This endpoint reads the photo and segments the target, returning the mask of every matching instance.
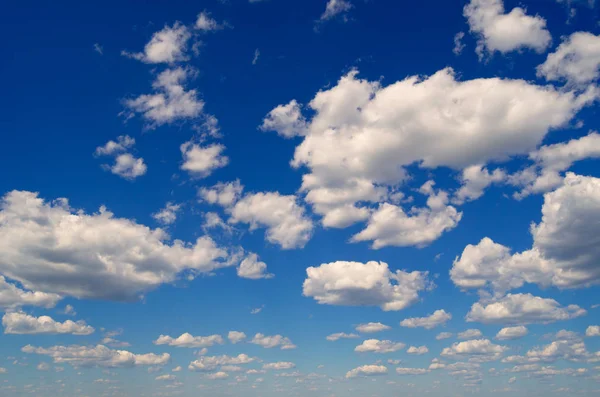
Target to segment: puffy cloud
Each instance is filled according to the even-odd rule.
[[[407,354],[421,355],[425,354],[429,352],[429,349],[425,346],[416,347],[414,346],[410,346],[407,350]]]
[[[95,154],[96,156],[105,155],[114,156],[116,162],[111,166],[104,164],[103,167],[113,173],[125,179],[132,180],[145,174],[147,169],[143,159],[134,157],[131,153],[125,153],[128,149],[132,148],[135,143],[134,139],[126,135],[117,137],[117,142],[111,140],[104,145],[96,148]]]
[[[230,331],[228,334],[228,338],[231,343],[236,344],[242,341],[247,337],[245,333],[244,332],[234,331]]]
[[[482,332],[478,329],[468,329],[468,330],[461,332],[457,334],[458,339],[472,339],[479,338],[483,336]]]
[[[265,263],[258,260],[258,254],[251,253],[243,259],[239,266],[237,270],[237,274],[239,277],[251,279],[268,279],[274,277],[274,275],[267,272],[267,266]]]
[[[396,368],[396,370],[397,374],[402,375],[423,375],[430,372],[430,370],[429,369],[417,368]]]
[[[333,18],[338,15],[343,14],[349,11],[353,7],[351,3],[347,0],[328,0],[325,11],[323,13],[320,17],[320,21],[325,21]]]
[[[300,106],[296,100],[292,100],[291,102],[285,105],[280,105],[269,112],[263,121],[263,123],[260,128],[263,131],[274,131],[281,136],[285,138],[290,138],[304,135],[306,131],[306,121],[301,112]]]
[[[600,326],[596,326],[598,325],[594,326],[589,326],[586,330],[586,331],[585,335],[588,337],[600,336]]]
[[[159,63],[167,63],[171,64],[177,62],[185,61],[189,59],[186,53],[188,42],[192,36],[187,27],[177,22],[172,27],[166,26],[161,30],[155,33],[145,47],[143,52],[133,53],[122,51],[122,55],[148,63],[154,64]]]
[[[173,381],[178,378],[174,375],[170,374],[165,374],[156,377],[155,380],[160,381]]]
[[[220,380],[228,378],[229,376],[226,372],[220,371],[218,372],[205,375],[206,378],[212,380]]]
[[[128,117],[132,116],[136,113],[140,113],[148,123],[147,127],[152,128],[182,120],[198,118],[201,115],[204,107],[204,102],[198,98],[198,94],[196,90],[186,90],[184,83],[195,75],[194,69],[178,67],[171,69],[167,69],[160,73],[152,85],[155,91],[153,94],[144,94],[132,99],[125,100],[124,104],[129,111]]]
[[[217,367],[225,365],[242,365],[251,363],[255,361],[256,359],[245,354],[241,354],[237,356],[229,356],[225,355],[219,356],[203,356],[196,360],[191,362],[188,367],[189,370],[207,372],[214,371]]]
[[[4,275],[20,282],[27,289],[85,298],[132,300],[141,294],[162,284],[174,281],[180,272],[187,270],[192,273],[207,273],[233,264],[226,261],[229,253],[217,247],[213,240],[207,237],[200,237],[193,245],[177,240],[167,244],[168,236],[162,229],[151,229],[128,219],[117,218],[103,207],[97,213],[89,214],[69,208],[67,199],[58,199],[47,203],[35,193],[24,191],[11,191],[0,200],[0,270]]]
[[[210,188],[201,187],[198,191],[198,196],[204,201],[210,204],[217,204],[223,207],[229,207],[235,204],[241,196],[244,187],[241,184],[239,180],[234,180],[236,181],[225,183],[218,183]]]
[[[543,286],[553,285],[562,288],[577,288],[600,283],[600,269],[597,265],[600,257],[600,179],[567,173],[562,186],[552,192],[545,194],[541,222],[532,226],[533,247],[529,250],[512,255],[509,248],[496,243],[485,237],[477,246],[467,245],[460,258],[455,259],[450,275],[454,283],[463,288],[481,288],[489,285],[499,292],[520,287],[525,283],[533,283]]]
[[[61,296],[57,294],[47,293],[36,291],[28,291],[18,288],[17,286],[6,281],[5,277],[0,275],[0,307],[7,309],[14,309],[23,306],[38,306],[48,308],[55,307]]]
[[[153,343],[157,345],[167,345],[177,347],[195,348],[210,347],[216,344],[223,344],[224,342],[223,338],[219,335],[213,335],[204,337],[202,336],[194,336],[188,333],[185,333],[176,338],[173,338],[167,335],[160,335]]]
[[[489,303],[475,303],[467,315],[466,320],[470,322],[479,322],[487,324],[516,324],[547,323],[579,317],[586,314],[585,310],[576,305],[570,305],[566,307],[561,307],[558,302],[552,299],[546,299],[534,296],[530,294],[509,294],[496,301]]]
[[[441,332],[436,336],[436,340],[442,340],[450,338],[454,335],[453,334],[449,332]]]
[[[117,141],[110,140],[103,146],[97,147],[95,153],[96,156],[107,155],[113,155],[125,152],[131,148],[135,145],[135,139],[127,135],[123,135],[118,137],[117,136]]]
[[[167,202],[164,208],[156,213],[152,214],[152,217],[158,222],[164,225],[168,225],[172,224],[176,221],[177,217],[177,213],[181,210],[181,204],[175,204],[171,202]]]
[[[457,81],[453,69],[446,68],[426,78],[413,76],[386,86],[357,78],[358,71],[353,71],[341,78],[335,86],[318,92],[308,106],[315,116],[306,120],[306,130],[302,142],[297,146],[292,163],[293,168],[307,167],[310,172],[303,176],[301,191],[306,193],[306,198],[327,221],[327,226],[344,227],[369,217],[368,203],[387,203],[391,192],[408,177],[406,167],[415,163],[424,168],[447,167],[462,169],[475,165],[485,165],[490,161],[528,153],[540,144],[548,132],[569,122],[580,109],[598,98],[597,88],[591,87],[582,94],[531,84],[522,80],[491,78]],[[284,130],[287,126],[281,125],[277,129]],[[422,214],[419,220],[429,218]]]
[[[513,327],[506,327],[501,329],[496,335],[496,339],[501,340],[512,340],[522,338],[528,334],[528,329],[524,326],[515,326]]]
[[[21,349],[25,353],[43,355],[51,357],[55,363],[67,363],[75,367],[107,367],[111,368],[155,365],[163,365],[168,363],[170,359],[170,355],[166,353],[159,355],[150,353],[146,354],[136,354],[123,350],[112,350],[103,345],[91,346],[81,346],[77,345],[65,346],[55,346],[48,348],[44,348],[27,345]]]
[[[360,324],[355,328],[358,332],[365,333],[374,333],[389,330],[391,329],[391,327],[381,323],[377,322],[378,323],[371,322],[369,323]]]
[[[286,350],[295,349],[297,346],[293,344],[289,338],[281,336],[282,335],[267,336],[261,333],[257,333],[250,342],[254,344],[259,345],[265,348],[269,348],[280,347],[281,350]]]
[[[303,248],[311,238],[314,226],[310,218],[306,216],[304,208],[299,205],[295,196],[291,195],[281,195],[276,192],[247,194],[232,207],[229,222],[234,224],[241,223],[246,223],[250,225],[250,231],[262,227],[266,228],[266,239],[271,243],[280,245],[284,249]]]
[[[537,67],[537,73],[539,77],[544,76],[547,80],[560,81],[565,81],[571,85],[584,85],[596,80],[600,77],[600,37],[588,32],[575,32],[563,40],[563,41],[553,53],[549,54],[545,62]]]
[[[584,343],[579,339],[563,339],[554,341],[547,345],[529,350],[524,357],[518,356],[513,360],[522,359],[531,362],[554,362],[560,359],[577,362],[583,361],[596,362],[600,360],[600,356],[597,352],[593,353],[588,352]]]
[[[329,335],[325,338],[329,341],[337,341],[341,339],[352,339],[359,338],[359,335],[355,334],[339,333],[335,333],[330,335]]]
[[[204,178],[210,175],[214,170],[225,167],[229,162],[229,158],[223,155],[223,151],[225,150],[225,146],[218,144],[214,144],[204,147],[201,146],[190,141],[189,141],[182,144],[180,148],[183,159],[181,169],[186,171],[191,175],[198,178]]]
[[[364,341],[361,345],[358,345],[355,349],[356,352],[364,352],[385,353],[389,353],[397,351],[403,349],[406,345],[402,343],[393,342],[389,340],[368,339]]]
[[[493,344],[492,342],[486,339],[476,339],[467,341],[455,343],[450,347],[443,349],[441,356],[448,357],[452,357],[471,356],[475,358],[475,360],[482,361],[490,361],[499,359],[503,352],[507,350],[507,347]]]
[[[419,298],[419,292],[432,288],[433,284],[428,279],[428,272],[414,271],[410,273],[398,270],[394,273],[389,270],[387,263],[371,261],[366,263],[339,261],[307,268],[307,277],[303,285],[303,295],[309,297],[313,297],[318,303],[323,304],[346,306],[378,306],[385,311],[396,311],[401,310],[416,302]]]
[[[452,201],[457,204],[462,204],[467,201],[472,201],[481,197],[487,187],[494,183],[502,182],[507,178],[506,174],[503,170],[497,169],[490,173],[486,168],[481,165],[474,165],[464,169],[462,172],[461,177],[462,186],[456,193]]]
[[[429,316],[418,318],[407,318],[400,322],[400,326],[411,328],[422,327],[426,329],[432,329],[436,327],[444,324],[452,318],[451,314],[442,309],[443,310],[437,310]]]
[[[201,31],[206,32],[215,31],[220,30],[224,28],[224,26],[218,23],[215,19],[211,17],[210,13],[204,11],[198,14],[194,28]]]
[[[484,51],[491,53],[497,52],[506,53],[525,48],[532,49],[539,53],[543,52],[550,46],[552,39],[550,34],[546,27],[546,20],[539,16],[529,16],[523,8],[517,7],[505,14],[503,0],[472,0],[464,7],[464,15],[467,19],[471,30],[478,38],[477,52],[481,57]]]
[[[290,362],[275,362],[273,363],[269,363],[265,364],[264,363],[262,368],[266,370],[285,370],[295,368],[296,366],[294,363]]]
[[[385,375],[388,371],[386,366],[381,365],[364,365],[351,370],[347,372],[345,377],[349,379],[358,377],[369,376]]]
[[[85,321],[76,321],[68,320],[62,323],[55,320],[48,316],[35,317],[21,312],[5,313],[2,319],[2,323],[5,334],[61,334],[88,335],[92,334],[96,329],[86,324]]]

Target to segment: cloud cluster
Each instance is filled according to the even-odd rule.
[[[48,316],[35,317],[22,312],[5,313],[2,319],[2,323],[5,334],[24,334],[28,335],[35,334],[58,334],[89,335],[94,333],[95,329],[84,322],[86,321],[77,321],[67,320],[62,323],[55,320]]]

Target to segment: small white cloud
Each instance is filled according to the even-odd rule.
[[[393,342],[389,340],[384,340],[370,339],[365,341],[360,345],[358,345],[355,349],[356,352],[365,352],[384,353],[388,353],[395,352],[404,348],[406,345],[402,343]]]
[[[186,53],[188,42],[192,36],[187,27],[177,22],[172,27],[166,26],[161,30],[155,33],[145,47],[143,52],[133,53],[122,51],[122,55],[148,63],[154,64],[159,63],[167,63],[171,64],[177,62],[185,61],[189,59]]]
[[[450,338],[454,335],[453,334],[449,332],[441,332],[436,336],[436,340],[442,340]]]
[[[181,169],[186,171],[192,176],[198,178],[204,178],[210,175],[215,170],[226,166],[229,162],[229,158],[223,155],[223,151],[225,150],[225,146],[218,144],[213,144],[204,147],[189,141],[181,145],[180,149],[183,157],[183,164],[181,165]]]
[[[408,318],[400,322],[400,325],[403,327],[413,328],[420,327],[427,329],[432,329],[436,327],[444,324],[448,321],[452,319],[452,315],[444,310],[437,310],[429,316],[418,318]]]
[[[333,333],[335,334],[328,335],[325,340],[332,341],[337,341],[341,339],[352,339],[359,338],[359,335],[350,333],[351,334],[345,333]]]
[[[230,331],[228,334],[228,338],[229,340],[232,344],[236,344],[246,339],[247,335],[243,332],[234,331]]]
[[[323,13],[320,17],[320,21],[325,21],[333,18],[337,16],[345,13],[349,11],[353,6],[349,1],[345,0],[328,0],[325,11]]]
[[[169,225],[174,223],[177,218],[177,214],[180,210],[182,206],[179,204],[175,204],[171,202],[167,202],[164,208],[157,212],[151,215],[158,222],[164,225]]]
[[[501,329],[496,335],[496,339],[501,340],[512,340],[522,338],[528,334],[528,329],[524,326],[515,326],[513,327],[506,327]]]
[[[295,349],[297,346],[293,344],[289,338],[281,336],[282,335],[267,336],[261,333],[257,333],[250,342],[250,343],[258,345],[268,349],[278,347],[282,350],[286,350]]]
[[[206,32],[221,30],[224,28],[224,25],[220,24],[213,18],[211,16],[207,11],[203,11],[198,15],[195,23],[194,28],[201,31]]]
[[[590,337],[600,336],[600,326],[594,325],[596,326],[589,326],[586,330],[585,336]]]
[[[274,362],[276,363],[271,363],[263,364],[263,369],[268,370],[283,370],[292,369],[296,367],[295,363],[289,362]]]
[[[348,379],[353,378],[359,377],[363,377],[383,375],[387,374],[388,370],[386,366],[380,365],[364,365],[351,370],[347,372],[345,377]]]
[[[468,329],[468,330],[458,333],[457,336],[458,339],[472,339],[479,338],[483,336],[481,331],[477,329]]]
[[[165,335],[160,335],[158,339],[153,342],[154,344],[159,345],[167,345],[176,347],[195,348],[209,347],[213,346],[217,344],[223,344],[224,342],[223,338],[219,335],[213,335],[204,337],[202,336],[194,336],[188,333],[185,333],[176,338],[173,338],[169,336]]]
[[[237,274],[239,277],[256,280],[257,279],[269,279],[274,277],[274,275],[267,272],[267,266],[265,263],[258,260],[258,254],[251,253],[242,260],[237,270]]]
[[[421,355],[425,354],[429,352],[429,350],[426,346],[414,347],[416,346],[411,346],[407,349],[407,353],[410,354],[417,355]]]
[[[2,319],[2,323],[5,334],[58,334],[89,335],[94,333],[95,329],[87,324],[82,320],[75,322],[71,320],[67,320],[62,323],[55,320],[48,316],[35,317],[21,312],[5,313]]]
[[[377,322],[378,323],[371,322],[370,323],[360,324],[355,328],[358,332],[365,333],[374,333],[389,330],[391,329],[391,327],[381,323]]]

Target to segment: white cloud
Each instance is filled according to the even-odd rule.
[[[183,369],[182,368],[181,366],[177,366],[171,370],[173,371],[171,372],[179,372]]]
[[[161,30],[155,33],[145,47],[143,52],[133,53],[122,51],[122,55],[148,63],[154,64],[159,63],[172,63],[185,61],[189,59],[186,53],[188,42],[192,36],[187,27],[177,22],[172,27],[166,26]]]
[[[390,330],[392,328],[391,327],[381,323],[377,322],[378,323],[371,322],[369,323],[360,324],[355,328],[358,332],[365,333],[373,333]]]
[[[552,299],[546,299],[527,294],[509,294],[495,301],[488,303],[483,303],[478,302],[473,305],[466,317],[467,322],[479,322],[487,324],[516,324],[547,323],[579,317],[586,314],[585,310],[576,305],[570,305],[566,307],[561,307],[558,302]]]
[[[429,316],[418,318],[408,318],[401,321],[400,324],[403,327],[413,328],[420,327],[427,329],[432,329],[436,327],[444,324],[448,321],[452,319],[452,315],[444,310],[437,310]]]
[[[259,127],[263,131],[274,131],[281,136],[285,138],[290,138],[305,135],[307,126],[305,119],[301,112],[300,106],[296,100],[292,100],[291,102],[285,105],[280,105],[270,111],[264,119],[263,124]]]
[[[36,368],[37,370],[42,371],[49,371],[50,369],[50,365],[48,363],[44,362],[43,362],[39,364],[38,365]]]
[[[453,334],[449,332],[441,332],[436,336],[436,340],[442,340],[450,338],[454,335]]]
[[[196,22],[194,28],[201,31],[206,32],[221,30],[224,26],[218,23],[215,19],[211,17],[210,13],[204,11],[198,14]]]
[[[329,335],[325,338],[329,341],[337,341],[341,339],[352,339],[359,338],[359,335],[350,333],[351,334],[345,333],[336,333]]]
[[[281,350],[286,350],[295,349],[297,346],[293,344],[289,338],[281,336],[282,335],[267,336],[261,333],[257,333],[249,343],[259,345],[265,348],[271,348],[280,347]]]
[[[171,202],[166,202],[165,207],[156,213],[152,214],[152,217],[158,222],[164,225],[169,225],[174,223],[177,218],[177,214],[180,210],[182,206],[179,204],[175,204]]]
[[[19,288],[15,285],[6,281],[5,277],[0,275],[0,308],[13,309],[23,306],[36,306],[48,308],[55,307],[57,303],[62,297],[57,294],[47,293],[36,291],[27,291]]]
[[[155,128],[159,126],[187,119],[193,119],[199,117],[202,113],[204,106],[204,102],[199,98],[196,90],[186,90],[184,83],[195,75],[194,69],[178,67],[171,69],[167,69],[160,73],[152,84],[155,91],[153,94],[144,94],[132,99],[128,99],[124,101],[124,106],[131,112],[126,116],[130,117],[139,112],[147,122],[147,128]]]
[[[406,346],[404,343],[399,343],[386,340],[369,339],[362,342],[363,343],[355,348],[355,352],[365,352],[384,353],[388,353],[395,352],[402,349]]]
[[[257,254],[251,253],[242,260],[237,270],[237,275],[240,277],[250,279],[269,279],[274,277],[274,275],[267,272],[267,265],[263,262],[259,261]]]
[[[417,368],[396,368],[396,370],[397,374],[402,375],[423,375],[430,372],[430,370],[429,369]]]
[[[285,370],[295,368],[296,366],[294,363],[290,362],[274,362],[276,363],[271,363],[263,364],[263,369],[268,370]]]
[[[58,334],[89,335],[94,333],[95,329],[84,322],[86,321],[79,321],[75,322],[71,320],[67,320],[62,323],[55,320],[48,316],[35,317],[21,312],[5,313],[2,319],[2,323],[5,334]]]
[[[507,347],[493,344],[492,342],[486,339],[478,339],[455,343],[450,347],[443,349],[441,356],[448,357],[454,357],[458,358],[462,356],[467,356],[476,357],[476,360],[483,361],[490,361],[499,359],[503,353],[507,350]]]
[[[411,346],[407,349],[407,353],[410,354],[417,355],[421,355],[425,354],[429,352],[429,349],[425,346],[421,346],[417,347],[413,346]]]
[[[388,370],[386,366],[380,365],[364,365],[359,367],[358,367],[347,372],[345,377],[348,379],[353,378],[365,376],[374,376],[383,375],[387,374]]]
[[[338,15],[343,14],[349,11],[353,6],[349,1],[345,0],[328,0],[325,11],[320,17],[320,21],[330,20]]]
[[[231,331],[228,333],[228,337],[229,341],[233,344],[236,344],[242,341],[247,337],[245,333],[243,332],[235,331]]]
[[[524,326],[515,326],[513,327],[506,327],[501,329],[496,335],[496,339],[501,340],[512,340],[522,338],[528,334],[528,329]]]
[[[100,146],[96,148],[95,153],[96,156],[107,155],[113,155],[125,152],[131,148],[135,145],[135,139],[127,135],[124,135],[117,137],[117,141],[109,140],[104,146]]]
[[[590,83],[596,80],[600,77],[600,37],[588,32],[575,32],[563,40],[563,41],[553,53],[549,54],[545,62],[537,67],[538,76],[543,77],[551,81],[565,81],[571,85],[582,85]]]
[[[218,372],[205,375],[206,378],[212,380],[220,380],[228,378],[229,376],[228,374],[222,371],[220,371]]]
[[[588,337],[600,336],[600,326],[596,326],[598,325],[594,326],[589,326],[586,330],[586,331],[585,335]]]
[[[231,216],[229,222],[234,224],[241,223],[248,223],[251,231],[262,227],[266,228],[266,240],[272,243],[280,245],[284,249],[303,248],[310,239],[313,231],[313,223],[307,216],[304,208],[299,205],[295,196],[291,195],[285,196],[275,192],[247,194],[230,209]]]
[[[229,158],[223,155],[223,151],[225,150],[225,146],[218,144],[214,144],[204,147],[189,141],[182,144],[180,148],[183,159],[183,164],[181,165],[181,169],[186,171],[191,175],[197,178],[204,178],[210,175],[214,170],[225,167],[229,162]]]
[[[543,52],[550,46],[552,39],[550,34],[546,27],[546,20],[539,16],[529,16],[523,8],[517,7],[505,14],[503,0],[472,0],[464,7],[464,15],[467,19],[471,30],[478,38],[477,52],[481,57],[485,50],[491,54],[497,51],[505,53],[526,48],[534,50],[539,53]]]
[[[255,308],[251,310],[250,314],[254,314],[252,315],[258,314],[264,309],[264,305],[260,306],[262,307]]]
[[[72,296],[79,298],[95,298],[129,300],[162,284],[174,281],[180,272],[188,270],[194,273],[207,273],[219,268],[234,265],[225,261],[228,256],[226,251],[217,247],[213,240],[207,237],[200,237],[193,245],[176,240],[169,245],[167,233],[160,229],[151,229],[128,219],[118,218],[101,206],[99,213],[89,214],[70,208],[67,199],[62,198],[49,203],[38,197],[37,193],[22,191],[11,191],[0,200],[0,270],[4,275],[20,282],[27,289]]]
[[[223,207],[229,207],[235,204],[240,198],[244,188],[241,184],[239,180],[234,180],[236,181],[225,183],[218,183],[210,188],[203,187],[198,189],[198,196],[204,201],[210,204],[217,204]]]
[[[72,305],[68,304],[67,304],[64,309],[63,313],[67,315],[75,316],[77,313]]]
[[[463,32],[458,32],[454,37],[454,42],[453,53],[456,55],[460,55],[464,49],[466,45],[461,41],[464,39],[465,33]]]
[[[205,372],[214,371],[217,367],[225,365],[242,365],[251,363],[255,361],[256,359],[245,354],[241,354],[237,356],[229,356],[225,355],[219,356],[203,356],[196,360],[191,362],[188,367],[188,370]]]
[[[103,165],[104,168],[125,179],[132,180],[145,174],[147,170],[147,167],[142,158],[136,158],[131,154],[125,152],[129,149],[132,148],[135,143],[134,139],[126,135],[117,137],[117,142],[110,140],[104,146],[96,147],[95,156],[106,155],[114,156],[116,162],[111,166],[107,165]]]
[[[457,336],[458,339],[472,339],[479,338],[483,336],[482,332],[478,329],[468,329],[468,330],[458,333]]]
[[[394,273],[389,270],[387,263],[371,261],[366,263],[339,261],[307,268],[307,277],[303,285],[303,296],[312,297],[319,303],[324,304],[346,306],[378,306],[385,311],[396,311],[401,310],[416,302],[419,298],[419,292],[432,288],[433,284],[428,280],[428,272],[414,271],[410,273],[398,270]]]
[[[155,378],[155,380],[160,381],[173,381],[178,378],[174,375],[170,374],[163,374],[165,375],[160,375]]]
[[[451,277],[454,283],[463,288],[481,288],[489,285],[499,292],[520,287],[525,283],[533,283],[543,286],[553,285],[562,288],[577,288],[600,283],[600,269],[596,265],[600,259],[600,179],[567,173],[562,186],[552,192],[545,194],[541,223],[530,226],[533,239],[533,249],[511,255],[510,249],[484,237],[477,246],[467,245],[460,258],[455,259],[451,272]]]
[[[160,335],[156,341],[152,342],[156,345],[167,345],[176,347],[197,348],[209,347],[213,346],[217,344],[223,344],[224,342],[223,338],[219,335],[212,335],[204,337],[202,336],[194,336],[188,333],[185,333],[176,338],[173,338],[167,335]]]
[[[460,205],[467,201],[472,201],[481,197],[487,187],[494,183],[498,183],[504,181],[507,176],[503,170],[497,169],[491,173],[484,167],[480,165],[475,165],[466,168],[462,171],[461,178],[462,186],[457,192],[452,200],[453,203]]]
[[[416,164],[423,168],[447,167],[461,169],[531,152],[541,143],[548,131],[566,125],[579,110],[597,98],[597,89],[593,87],[581,94],[531,84],[523,80],[488,78],[458,81],[452,69],[446,68],[426,78],[413,76],[386,86],[381,83],[358,79],[356,69],[344,76],[332,87],[319,91],[308,105],[312,118],[306,120],[306,131],[301,143],[297,146],[291,165],[296,168],[307,167],[308,173],[303,176],[301,191],[317,213],[324,216],[324,225],[332,227],[344,227],[369,217],[368,203],[389,203],[398,186],[409,177],[405,167]],[[427,220],[443,220],[447,224],[457,216],[442,209],[414,217],[426,226],[430,226]],[[294,129],[294,122],[299,118],[294,117],[288,126],[281,124],[277,130]],[[401,219],[413,217],[395,213]]]
[[[55,363],[66,363],[76,367],[106,367],[110,368],[156,365],[163,365],[169,363],[170,356],[167,352],[160,355],[150,353],[148,354],[136,354],[123,350],[112,350],[103,345],[91,346],[81,346],[77,345],[65,346],[55,346],[48,348],[44,348],[27,345],[21,349],[25,353],[43,355],[51,357]]]

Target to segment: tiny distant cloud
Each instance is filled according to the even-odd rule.
[[[100,44],[96,43],[95,43],[93,47],[94,51],[101,55],[103,55],[103,48]]]
[[[257,308],[253,309],[252,309],[250,313],[254,315],[257,314],[258,314],[263,310],[265,306],[263,305]]]
[[[254,53],[254,56],[252,62],[253,65],[256,65],[261,54],[259,49],[257,48]]]

